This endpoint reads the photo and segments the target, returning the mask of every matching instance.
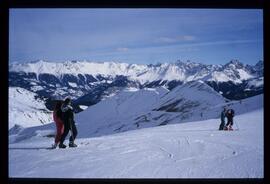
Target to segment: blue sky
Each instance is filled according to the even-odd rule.
[[[9,60],[19,62],[31,61],[40,59],[52,61],[78,60],[101,61],[116,61],[120,62],[144,64],[168,62],[174,62],[178,60],[186,61],[187,60],[209,64],[223,64],[228,62],[232,59],[237,59],[246,64],[254,64],[263,59],[263,10],[243,9],[11,9],[9,21]]]

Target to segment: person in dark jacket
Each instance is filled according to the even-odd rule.
[[[64,124],[62,118],[62,113],[61,108],[62,102],[60,101],[56,103],[53,113],[53,119],[56,124],[56,132],[54,144],[52,146],[53,149],[57,147],[60,141],[62,135],[64,131]]]
[[[68,133],[71,131],[71,135],[69,139],[69,147],[77,147],[77,146],[74,142],[75,139],[77,135],[77,130],[74,119],[73,107],[71,105],[71,100],[70,98],[66,98],[64,102],[61,107],[62,112],[63,114],[64,128],[64,132],[61,137],[60,141],[59,148],[64,148],[67,146],[63,144]]]
[[[226,107],[224,107],[222,112],[221,113],[221,123],[219,127],[219,130],[224,130],[225,121],[226,113]]]
[[[227,109],[226,115],[227,119],[227,123],[225,129],[226,130],[233,130],[232,125],[233,127],[233,123],[234,111],[233,109],[229,109],[228,111]]]

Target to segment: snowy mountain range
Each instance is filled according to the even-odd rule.
[[[223,106],[234,106],[240,103],[240,101],[230,101],[225,98],[224,97],[202,81],[192,81],[176,87],[170,91],[164,87],[139,89],[135,88],[126,88],[113,94],[109,97],[102,100],[98,103],[89,107],[75,116],[75,120],[81,128],[81,134],[88,137],[92,137],[128,131],[136,129],[166,125],[213,118],[218,118],[221,110]],[[262,107],[262,100],[260,95],[253,98],[257,98],[257,104],[250,105],[255,108]],[[14,124],[20,125],[23,127],[29,127],[24,125],[21,119],[12,119]],[[251,110],[248,103],[246,108],[239,109],[237,113],[243,113]],[[38,124],[38,115],[32,117],[32,121],[36,121],[36,127]],[[47,121],[47,123],[52,122],[52,112],[46,113],[51,121]]]
[[[109,62],[99,63],[83,61],[70,61],[59,63],[41,61],[39,61],[26,63],[10,64],[9,69],[10,72],[18,72],[31,73],[35,74],[37,79],[42,78],[42,74],[49,74],[54,76],[59,79],[60,79],[63,74],[69,74],[77,77],[79,81],[81,78],[87,79],[86,75],[92,75],[97,80],[97,76],[100,75],[108,77],[114,77],[118,75],[127,76],[130,80],[135,80],[142,84],[159,80],[167,81],[178,80],[185,82],[197,80],[223,82],[232,81],[236,83],[240,83],[245,80],[263,75],[263,62],[259,61],[255,66],[245,65],[236,60],[233,60],[224,65],[207,65],[188,61],[186,62],[177,61],[176,63],[166,63],[154,65],[145,65]]]
[[[45,104],[48,109],[52,110],[52,100],[58,99],[62,99],[68,96],[75,100],[75,104],[79,107],[79,105],[89,106],[97,103],[104,98],[115,92],[127,87],[134,87],[139,89],[148,88],[152,88],[164,86],[170,90],[177,86],[190,81],[195,81],[199,80],[203,81],[225,97],[233,100],[242,99],[263,93],[263,61],[259,61],[255,66],[245,65],[235,59],[224,65],[207,65],[199,63],[178,61],[175,63],[167,63],[152,65],[145,65],[110,62],[99,63],[95,62],[80,61],[50,62],[39,60],[39,61],[24,63],[11,63],[9,66],[9,86],[14,87],[20,87],[37,94],[38,98],[47,100]],[[82,110],[78,107],[78,111]]]
[[[139,89],[135,88],[126,88],[113,94],[109,97],[102,100],[98,103],[89,107],[83,111],[75,115],[75,119],[81,137],[92,137],[101,136],[138,129],[195,121],[219,118],[220,113],[224,106],[235,109],[237,115],[249,112],[263,107],[263,95],[259,95],[238,101],[230,101],[225,98],[219,93],[202,81],[191,81],[176,87],[170,91],[164,87]],[[10,101],[12,102],[10,106],[10,111],[16,113],[10,113],[10,125],[17,124],[9,131],[17,135],[18,140],[13,138],[11,142],[18,142],[24,137],[25,131],[17,131],[25,128],[27,134],[37,128],[40,117],[45,117],[47,126],[42,126],[41,130],[47,127],[53,127],[53,129],[47,132],[53,133],[54,126],[52,116],[52,112],[45,111],[45,105],[31,97],[32,93],[18,88],[10,88]],[[32,122],[37,124],[26,124]],[[43,110],[42,114],[39,109]],[[34,125],[36,128],[32,128]],[[19,95],[19,93],[24,95]]]

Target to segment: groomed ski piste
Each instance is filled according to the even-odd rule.
[[[14,178],[131,178],[264,178],[264,166],[263,101],[263,95],[259,95],[236,103],[232,105],[236,112],[234,131],[218,131],[218,127],[220,123],[220,118],[216,118],[152,127],[95,137],[80,135],[80,130],[87,127],[78,126],[79,137],[75,140],[79,147],[73,148],[46,150],[54,141],[53,137],[47,137],[55,131],[55,124],[50,124],[37,127],[33,127],[25,129],[20,127],[10,130],[9,142],[9,177]],[[21,134],[18,132],[25,132]]]

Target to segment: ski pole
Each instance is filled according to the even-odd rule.
[[[239,129],[238,124],[235,122],[237,129],[238,131]]]
[[[74,143],[73,129],[72,128],[71,119],[69,117],[70,127],[71,132],[71,136],[73,140]]]

